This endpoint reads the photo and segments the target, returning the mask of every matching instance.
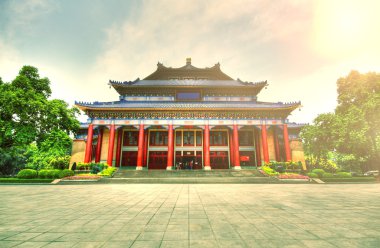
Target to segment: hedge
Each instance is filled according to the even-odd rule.
[[[325,172],[323,169],[314,169],[310,172],[317,174],[318,176],[318,178],[322,178],[322,177]]]
[[[70,176],[74,176],[74,172],[73,171],[68,169],[63,169],[65,170],[60,171],[59,176],[59,178],[62,178]]]
[[[0,183],[33,183],[50,183],[54,180],[50,179],[42,179],[38,178],[32,179],[28,179],[10,178],[0,178]]]
[[[307,174],[310,178],[318,178],[318,175],[315,173],[311,172]]]
[[[373,177],[353,177],[351,178],[324,178],[322,179],[323,181],[328,183],[329,182],[334,182],[339,183],[339,182],[343,183],[358,182],[364,182],[362,183],[369,182],[374,182],[377,180]]]
[[[24,179],[28,179],[37,178],[37,171],[32,169],[24,169],[18,172],[20,173],[17,174],[17,178]]]

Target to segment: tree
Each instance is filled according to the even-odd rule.
[[[361,166],[364,171],[370,168],[379,168],[380,164],[380,110],[380,74],[374,73],[361,74],[356,71],[352,71],[347,77],[337,79],[338,101],[338,105],[334,113],[324,114],[319,115],[314,121],[313,125],[307,126],[302,130],[301,135],[304,141],[305,147],[305,151],[311,158],[315,157],[318,162],[318,158],[327,158],[330,151],[338,153],[332,157],[338,158],[338,162],[345,163],[344,167],[351,168]],[[355,166],[348,166],[346,161],[350,161]]]
[[[0,79],[0,167],[0,171],[4,168],[8,168],[5,172],[9,173],[9,167],[14,168],[15,166],[16,157],[21,157],[22,151],[26,151],[29,145],[35,142],[38,149],[49,136],[54,131],[60,130],[68,135],[76,132],[79,128],[79,123],[76,119],[76,115],[80,112],[75,108],[69,108],[67,103],[61,100],[51,100],[47,99],[51,96],[50,82],[48,78],[40,78],[37,68],[30,66],[24,66],[20,71],[18,76],[11,83],[5,83]]]
[[[64,132],[60,130],[56,129],[51,132],[52,133],[47,134],[45,139],[41,142],[39,148],[35,144],[31,144],[28,148],[26,153],[27,155],[27,167],[33,169],[50,168],[55,167],[51,165],[52,161],[58,158],[62,158],[68,155],[70,155],[71,151],[72,141],[70,137]]]

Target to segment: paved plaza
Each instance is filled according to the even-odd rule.
[[[380,184],[288,185],[255,184],[251,185],[173,184],[124,184],[102,185],[0,185],[0,247],[168,247],[324,247],[380,247]]]

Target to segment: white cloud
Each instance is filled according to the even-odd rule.
[[[3,41],[0,38],[0,77],[2,77],[3,81],[8,82],[14,79],[20,69],[21,69],[22,63],[19,52],[11,46],[7,44]]]
[[[100,86],[110,79],[122,81],[145,77],[155,70],[157,61],[163,62],[167,66],[178,67],[184,65],[186,57],[192,57],[193,65],[201,67],[212,66],[217,62],[221,62],[222,68],[226,73],[235,78],[239,77],[245,80],[260,81],[272,77],[274,64],[269,58],[278,56],[269,50],[279,44],[283,50],[293,46],[293,39],[304,31],[308,23],[307,19],[311,9],[304,4],[295,2],[280,2],[272,3],[264,1],[200,1],[195,3],[187,1],[144,1],[142,12],[133,19],[128,19],[121,25],[115,25],[107,30],[107,40],[103,52],[99,54],[90,76],[85,80],[88,84],[99,82],[98,88],[93,90],[93,95],[102,96],[93,100],[116,100],[106,96],[109,92],[103,93],[106,86]],[[295,100],[291,93],[294,89],[288,89],[277,82],[273,82],[273,87],[281,87],[282,91],[287,90],[286,96],[288,101]],[[266,45],[268,50],[266,55],[263,49]]]
[[[55,0],[41,0],[23,1],[11,1],[10,12],[10,20],[7,26],[7,35],[0,39],[0,75],[6,81],[12,80],[24,63],[38,67],[41,75],[49,77],[52,83],[53,97],[60,98],[72,104],[74,100],[93,101],[112,101],[118,99],[118,94],[107,85],[109,79],[124,81],[144,77],[155,71],[157,61],[163,62],[166,66],[178,67],[184,65],[186,57],[191,57],[194,65],[200,67],[212,66],[217,62],[221,63],[222,70],[232,77],[252,81],[268,80],[270,86],[259,95],[259,100],[272,101],[294,101],[301,100],[304,107],[301,112],[295,111],[290,118],[292,121],[309,122],[319,113],[331,111],[335,108],[336,92],[335,82],[337,78],[348,74],[352,68],[365,72],[369,70],[380,71],[378,60],[380,53],[377,43],[379,36],[368,34],[369,43],[350,56],[333,56],[332,51],[320,53],[320,46],[316,46],[315,31],[326,34],[323,27],[316,27],[317,21],[323,19],[323,11],[318,6],[319,2],[293,1],[252,1],[248,0],[224,1],[209,0],[189,1],[185,0],[171,1],[143,1],[138,9],[133,9],[122,23],[115,22],[104,31],[106,37],[103,48],[98,51],[97,57],[90,70],[85,70],[89,65],[72,69],[68,66],[83,57],[85,53],[60,62],[47,62],[49,56],[33,57],[20,53],[20,46],[11,38],[23,32],[33,32],[38,26],[38,18],[62,9]],[[371,13],[371,17],[376,24],[379,19]],[[23,46],[27,46],[27,41],[23,39]],[[326,36],[326,44],[331,44]],[[335,13],[334,9],[326,13]],[[330,4],[322,7],[327,9]]]
[[[33,22],[37,20],[41,17],[49,14],[59,9],[59,5],[58,1],[54,0],[19,0],[15,1],[11,1],[7,10],[10,17],[8,26],[7,31],[7,36],[11,39],[15,36],[20,32],[32,33],[35,26]]]

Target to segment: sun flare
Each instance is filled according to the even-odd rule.
[[[315,11],[314,22],[313,45],[320,54],[330,58],[343,57],[350,57],[356,55],[373,44],[374,40],[368,37],[373,37],[374,33],[372,27],[377,17],[374,19],[374,9],[377,8],[370,7],[361,1],[319,1]]]

